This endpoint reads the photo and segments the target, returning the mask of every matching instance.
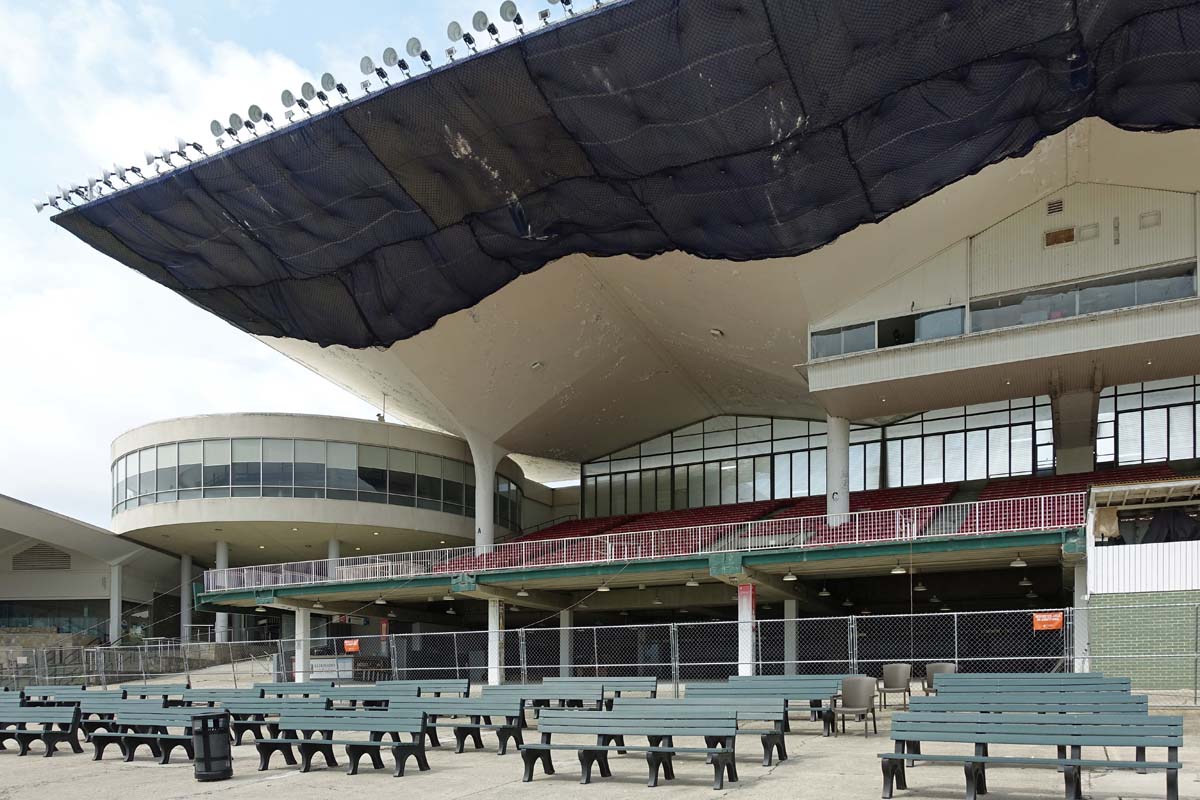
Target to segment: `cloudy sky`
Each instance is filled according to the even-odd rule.
[[[165,417],[231,411],[285,411],[372,417],[375,409],[163,288],[91,250],[32,209],[32,203],[60,184],[83,182],[106,165],[141,163],[143,151],[173,143],[177,135],[211,145],[207,122],[257,103],[280,117],[279,93],[330,70],[352,88],[359,82],[358,61],[417,35],[434,55],[444,52],[446,23],[455,18],[464,23],[481,7],[494,17],[500,0],[393,0],[389,2],[314,3],[303,0],[228,0],[136,2],[0,0],[0,251],[0,492],[103,526],[109,524],[109,444],[130,427]],[[524,0],[522,10],[532,19],[544,0]]]

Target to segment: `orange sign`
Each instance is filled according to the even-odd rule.
[[[1033,613],[1033,631],[1044,631],[1063,630],[1064,618],[1063,612],[1043,612],[1043,613]]]
[[[343,641],[344,653],[360,653],[360,644],[359,639],[347,639]]]

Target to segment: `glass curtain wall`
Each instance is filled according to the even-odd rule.
[[[823,421],[752,417],[722,416],[696,423],[582,465],[582,514],[587,518],[824,495],[826,487],[826,427]],[[849,458],[851,491],[1032,474],[1053,468],[1054,453],[1049,398],[1044,396],[926,412],[885,427],[851,425]]]
[[[261,497],[323,498],[414,507],[473,517],[475,509],[474,467],[468,463],[429,454],[391,448],[342,442],[264,438],[237,438],[169,443],[127,454],[114,462],[111,469],[113,513],[148,504],[198,498]],[[515,530],[520,528],[523,493],[516,482],[496,475],[495,516],[498,525]]]
[[[1096,462],[1124,465],[1193,459],[1200,453],[1200,377],[1191,377],[1154,381],[1105,388],[1100,395],[1096,441]]]

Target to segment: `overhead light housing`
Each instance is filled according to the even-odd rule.
[[[595,591],[605,593],[611,591],[607,584],[601,584]]]
[[[457,615],[455,610],[452,606],[447,609],[445,613],[448,615]]]
[[[1022,558],[1018,552],[1016,558],[1010,563],[1010,567],[1015,568],[1026,568],[1028,565],[1026,561]]]
[[[694,575],[691,575],[684,585],[687,587],[699,587],[699,582],[695,580]]]
[[[262,613],[266,611],[265,607],[261,605],[257,605],[254,610],[255,612]]]
[[[799,580],[793,572],[789,570],[789,572],[782,577],[783,581],[791,582]]]
[[[453,596],[449,593],[447,593],[443,595],[442,600],[448,602],[453,600]]]
[[[386,602],[381,595],[374,601],[375,605],[386,605]]]
[[[660,597],[656,594],[656,595],[653,601],[653,605],[661,605],[664,603],[663,602]]]
[[[1018,586],[1023,587],[1032,587],[1032,582],[1026,575],[1018,582]]]
[[[1034,600],[1038,598],[1038,594],[1030,588],[1030,591],[1025,595],[1026,599]]]
[[[947,612],[951,611],[950,607],[947,605],[943,604],[939,610],[943,612]]]
[[[819,597],[829,597],[831,594],[824,584],[818,594]]]
[[[848,608],[853,606],[853,601],[848,597],[843,601],[842,606]]]
[[[393,610],[389,610],[387,614],[387,617],[393,619],[397,618],[397,613]]]
[[[935,604],[941,602],[939,598],[937,596],[935,592],[934,594],[929,597],[929,602]]]
[[[916,585],[912,588],[914,592],[924,592],[927,590],[922,581],[918,581]]]
[[[324,606],[320,600],[319,599],[319,598],[314,602],[312,607],[315,609],[320,609],[324,608]]]
[[[529,593],[523,586],[516,592],[516,596],[521,597],[529,597]]]
[[[898,561],[895,567],[892,568],[890,572],[894,575],[901,575],[906,574],[907,570]]]

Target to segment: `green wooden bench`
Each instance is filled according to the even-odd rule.
[[[245,733],[252,733],[256,741],[264,738],[262,727],[266,726],[269,736],[275,736],[278,730],[277,717],[287,714],[304,714],[309,712],[326,710],[332,706],[327,698],[273,698],[228,698],[219,705],[230,713],[230,731],[234,738],[234,744],[241,746]]]
[[[309,772],[314,755],[322,754],[328,767],[338,767],[333,748],[345,745],[348,762],[347,774],[357,774],[360,759],[365,755],[369,757],[375,770],[384,768],[381,752],[384,747],[389,747],[395,760],[394,777],[403,776],[408,756],[414,757],[421,772],[429,769],[425,751],[427,724],[425,715],[419,711],[405,710],[332,709],[281,715],[276,736],[256,741],[260,759],[259,771],[267,770],[272,753],[281,752],[288,766],[297,764],[293,748],[299,751],[301,758],[301,772]],[[334,733],[367,733],[367,738],[335,738]],[[400,737],[406,733],[412,740],[404,743]]]
[[[329,680],[321,681],[295,682],[280,682],[258,683],[253,684],[253,688],[263,690],[263,696],[274,696],[278,697],[299,695],[306,697],[316,695],[334,686],[334,681]]]
[[[910,711],[946,711],[988,713],[1148,713],[1148,698],[1144,695],[1134,695],[1122,692],[1097,692],[1093,693],[1071,692],[1050,693],[1044,692],[1027,694],[1015,692],[973,694],[967,693],[913,698]]]
[[[437,732],[438,728],[451,728],[456,744],[455,753],[463,753],[467,738],[471,739],[475,749],[483,749],[482,730],[493,730],[498,738],[498,754],[505,756],[510,739],[518,745],[524,743],[521,725],[525,705],[519,697],[507,695],[495,698],[481,697],[472,698],[432,697],[397,698],[389,701],[388,710],[414,710],[426,713],[428,738],[431,747],[441,747]]]
[[[1025,694],[1036,693],[1056,693],[1131,692],[1131,686],[1129,678],[1101,678],[1088,681],[1075,680],[1058,682],[1042,681],[1027,682],[1006,680],[998,681],[942,682],[942,676],[935,676],[935,685],[938,695],[961,694],[966,693],[975,694],[991,692],[995,693],[1016,692]]]
[[[249,688],[237,689],[227,688],[225,689],[193,689],[183,692],[182,698],[185,705],[198,706],[208,706],[223,705],[224,701],[260,698],[264,696],[262,688]]]
[[[117,697],[103,696],[107,693],[96,692],[94,696],[82,697],[79,702],[80,714],[80,727],[86,741],[90,742],[92,734],[98,730],[113,730],[116,725],[114,718],[117,711],[153,708],[166,708],[165,699],[160,697],[148,700],[140,699],[124,699]]]
[[[675,779],[673,759],[676,754],[703,754],[714,767],[713,789],[723,789],[726,775],[731,782],[737,782],[734,746],[737,732],[736,714],[733,710],[715,711],[672,704],[667,708],[650,713],[640,708],[615,708],[611,711],[584,711],[572,709],[551,709],[544,711],[539,722],[540,742],[520,746],[524,765],[523,782],[532,781],[535,766],[540,762],[546,775],[555,774],[551,754],[555,750],[577,751],[581,769],[581,784],[590,784],[593,766],[598,766],[601,777],[610,777],[609,752],[644,752],[648,766],[648,786],[657,786],[660,769],[665,780]],[[551,740],[554,734],[595,737],[594,743],[556,744]],[[684,747],[675,744],[675,737],[696,737],[705,740],[705,747]],[[613,743],[619,737],[646,736],[647,746]]]
[[[738,735],[758,734],[763,748],[763,766],[770,766],[775,752],[781,762],[787,759],[785,743],[785,721],[787,713],[786,701],[780,697],[760,698],[756,697],[716,696],[712,697],[687,697],[679,699],[617,698],[613,708],[636,708],[651,717],[667,708],[664,704],[681,704],[690,708],[723,713],[733,709],[738,723]],[[767,722],[767,727],[745,727],[744,723],[760,723]],[[618,739],[617,743],[622,744],[624,739]]]
[[[24,687],[21,691],[27,705],[45,705],[68,704],[76,702],[88,689],[83,685],[32,685]],[[99,688],[96,692],[103,692]]]
[[[405,697],[418,697],[417,686],[375,685],[361,685],[359,686],[339,686],[320,690],[317,696],[331,700],[336,704],[348,703],[350,707],[355,707],[360,703],[368,707],[386,707],[389,700]]]
[[[536,716],[537,711],[551,706],[589,708],[599,710],[605,706],[605,693],[603,684],[572,683],[559,685],[533,684],[508,684],[483,687],[481,697],[495,699],[502,697],[510,697],[523,702],[521,724],[522,728],[528,728],[524,709],[533,709]]]
[[[77,704],[57,706],[8,706],[3,709],[3,718],[0,722],[0,749],[6,749],[3,743],[9,739],[17,742],[20,756],[27,755],[33,742],[40,741],[45,745],[44,757],[50,757],[55,753],[58,744],[66,742],[76,754],[83,752],[79,739],[79,727],[80,711]]]
[[[607,676],[594,678],[584,677],[547,677],[542,682],[544,686],[558,688],[564,686],[590,686],[599,684],[607,694],[611,695],[606,698],[605,704],[607,708],[612,709],[612,699],[626,695],[631,692],[643,693],[652,698],[657,697],[658,681],[657,676]]]
[[[965,797],[970,800],[987,793],[987,765],[992,764],[1008,766],[1060,768],[1064,775],[1065,800],[1079,800],[1081,796],[1081,774],[1083,769],[1166,771],[1168,800],[1178,800],[1178,749],[1183,745],[1183,718],[1179,717],[1124,714],[996,714],[911,712],[894,715],[891,734],[896,752],[881,754],[883,775],[883,799],[892,798],[893,787],[907,789],[905,762],[911,758],[906,752],[913,741],[972,744],[975,753],[966,755],[921,755],[921,761],[963,764],[965,777]],[[1056,747],[1059,757],[990,756],[988,747],[993,744]],[[1133,760],[1084,759],[1082,747],[1134,747],[1136,756]],[[1146,748],[1166,748],[1166,761],[1152,762],[1144,759]]]
[[[465,697],[469,696],[470,688],[470,680],[466,678],[442,679],[434,679],[395,680],[376,681],[376,686],[414,686],[420,695],[431,695],[438,698],[443,695]]]
[[[688,684],[684,696],[699,697],[729,696],[766,698],[773,697],[782,697],[788,705],[788,714],[785,720],[785,732],[791,732],[791,708],[793,703],[801,704],[801,708],[808,712],[811,720],[822,722],[823,736],[831,736],[834,732],[834,719],[833,706],[841,691],[842,675],[794,675],[790,676],[759,676],[731,677],[727,683],[707,684]]]
[[[182,748],[189,759],[194,758],[192,734],[192,709],[185,707],[146,708],[143,704],[118,710],[114,715],[111,729],[102,731],[98,730],[92,733],[91,740],[94,750],[93,760],[102,760],[104,751],[108,745],[116,743],[120,749],[126,762],[133,762],[138,747],[147,746],[161,764],[169,764],[172,751],[178,747]]]
[[[184,705],[183,694],[191,689],[190,682],[181,684],[125,684],[120,687],[129,698],[144,699],[153,699],[161,697],[168,706]]]

